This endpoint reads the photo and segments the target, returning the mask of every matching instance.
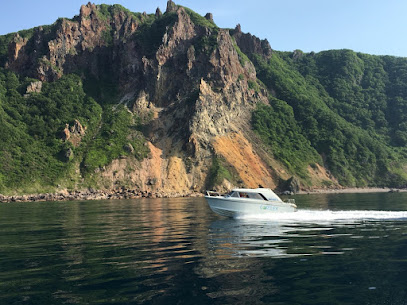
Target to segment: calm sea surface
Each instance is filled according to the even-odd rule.
[[[212,213],[203,198],[156,199],[109,201],[23,203],[0,204],[0,304],[389,304],[407,304],[407,193],[381,193],[373,194],[302,195],[296,197],[299,212],[266,218],[226,219]]]

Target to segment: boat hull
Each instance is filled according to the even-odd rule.
[[[280,201],[274,201],[254,200],[238,198],[233,198],[229,197],[227,198],[220,196],[205,196],[209,206],[212,211],[222,216],[231,217],[237,217],[245,215],[254,215],[276,213],[291,212],[295,212],[296,208],[294,205]]]

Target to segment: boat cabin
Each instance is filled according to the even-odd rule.
[[[263,195],[260,193],[244,192],[236,191],[232,191],[226,196],[228,197],[245,198],[261,200],[267,200],[264,195]]]
[[[281,199],[270,189],[263,188],[260,188],[256,189],[233,189],[230,193],[226,195],[226,197],[243,198],[244,198],[269,201],[281,201]]]

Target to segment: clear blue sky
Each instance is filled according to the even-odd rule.
[[[240,22],[243,32],[249,32],[262,39],[267,38],[274,50],[289,51],[300,49],[306,52],[345,48],[369,54],[402,56],[407,58],[407,1],[403,0],[229,0],[207,0],[203,1],[191,0],[174,0],[175,3],[186,6],[203,15],[209,12],[213,13],[215,23],[221,28],[233,28]],[[51,24],[59,17],[66,17],[71,18],[79,13],[80,6],[88,1],[72,0],[36,0],[2,0],[0,15],[0,35],[45,24]],[[166,6],[167,0],[104,0],[106,1],[91,1],[97,4],[103,3],[110,4],[118,3],[134,12],[141,12],[154,13],[158,6],[164,13]]]

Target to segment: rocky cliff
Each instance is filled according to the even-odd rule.
[[[256,69],[249,58],[255,53],[265,59],[272,57],[272,49],[267,41],[242,32],[239,25],[232,31],[218,28],[214,23],[212,13],[203,17],[169,0],[164,15],[158,8],[155,14],[133,13],[119,6],[96,5],[89,3],[80,7],[80,14],[72,19],[60,19],[51,26],[34,28],[30,36],[23,37],[17,33],[10,39],[5,67],[21,77],[29,77],[45,83],[52,83],[65,75],[78,74],[85,83],[95,84],[88,93],[103,107],[105,112],[114,111],[120,105],[141,121],[143,134],[149,153],[147,157],[141,160],[125,154],[94,170],[91,174],[92,185],[97,188],[113,189],[124,186],[141,191],[186,193],[205,190],[208,186],[223,190],[236,185],[250,187],[264,186],[274,188],[292,176],[284,165],[272,157],[251,127],[251,115],[257,104],[269,104],[269,91],[257,78]],[[88,141],[82,140],[88,132],[79,119],[72,122],[65,122],[57,127],[63,132],[58,135],[61,140],[74,144],[66,152],[68,161],[75,168],[73,188],[80,188],[89,184],[82,167]],[[309,169],[312,183],[319,185],[324,181],[336,181],[319,165]],[[115,86],[114,94],[106,94],[106,86]],[[135,147],[127,145],[126,151],[133,152]],[[66,187],[62,179],[58,187],[62,189]],[[96,128],[93,137],[98,136]]]

